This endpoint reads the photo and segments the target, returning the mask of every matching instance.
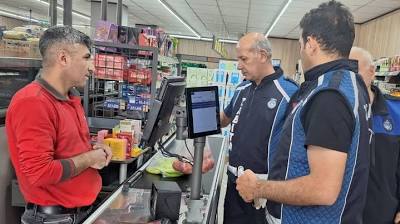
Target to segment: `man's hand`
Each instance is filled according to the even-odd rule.
[[[103,144],[97,144],[93,146],[93,149],[100,149],[105,150],[103,151],[107,154],[106,159],[106,165],[107,167],[110,162],[112,157],[112,152],[111,148],[107,145]]]
[[[400,212],[397,212],[395,217],[394,222],[396,224],[400,224]]]
[[[244,201],[249,203],[253,201],[255,198],[256,193],[257,189],[257,178],[255,174],[250,170],[245,170],[243,174],[239,177],[237,178],[236,183],[237,184],[236,188],[243,199]]]
[[[100,144],[97,144],[93,146],[93,150],[92,150],[88,152],[91,162],[92,165],[89,166],[92,168],[97,169],[101,169],[108,165],[111,159],[112,155],[111,149],[108,146]]]

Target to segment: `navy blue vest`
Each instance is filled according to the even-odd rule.
[[[282,70],[278,70],[274,75],[265,78],[262,83],[258,86],[251,82],[246,81],[238,86],[229,106],[225,109],[225,114],[232,118],[230,138],[229,155],[229,164],[236,167],[242,166],[246,169],[250,169],[257,173],[268,173],[268,150],[271,139],[270,133],[273,128],[280,125],[281,128],[284,118],[284,112],[290,100],[291,95],[298,89],[297,85],[292,81],[284,77]]]
[[[355,127],[352,139],[352,143],[348,150],[348,154],[343,182],[341,190],[337,200],[332,206],[295,206],[277,203],[269,201],[267,207],[269,212],[274,218],[281,219],[281,223],[289,223],[293,224],[304,223],[326,224],[331,223],[349,223],[353,224],[362,223],[362,210],[364,206],[367,187],[369,163],[369,143],[368,114],[370,110],[368,96],[365,85],[359,76],[352,72],[347,70],[331,71],[319,76],[318,80],[310,81],[307,86],[311,86],[299,97],[297,104],[292,106],[287,114],[287,118],[284,123],[281,131],[277,131],[276,139],[272,140],[275,144],[270,147],[269,163],[271,167],[269,174],[269,179],[274,180],[288,180],[307,175],[310,173],[305,145],[305,134],[301,119],[303,110],[312,97],[322,91],[330,90],[336,91],[344,96],[354,114],[355,122]]]
[[[364,224],[389,223],[393,223],[393,219],[399,208],[400,200],[400,178],[399,174],[400,170],[400,98],[382,94],[378,87],[372,86],[375,95],[372,107],[373,121],[374,140],[372,145],[373,149],[371,152],[371,164],[369,176],[369,181],[367,195],[368,195],[366,205],[364,211]]]

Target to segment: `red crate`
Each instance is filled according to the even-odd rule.
[[[124,56],[119,55],[103,54],[96,54],[95,59],[95,66],[98,67],[102,67],[120,69],[124,69],[126,66],[127,62],[127,58]]]
[[[151,69],[145,68],[147,69],[137,69],[132,68],[125,70],[124,76],[124,80],[126,80],[131,83],[138,83],[146,85],[150,85],[151,83]]]
[[[122,69],[105,68],[95,67],[95,77],[99,79],[107,79],[111,80],[122,81],[123,79],[123,75],[124,73]]]

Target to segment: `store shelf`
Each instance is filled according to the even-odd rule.
[[[88,97],[90,98],[101,97],[113,96],[118,95],[118,92],[114,91],[116,92],[107,93],[101,94],[103,93],[92,94]]]
[[[395,71],[391,72],[375,72],[377,73],[374,75],[378,76],[387,77],[393,76],[397,76],[400,72],[400,71]]]
[[[42,66],[42,61],[41,59],[33,58],[27,58],[9,57],[0,57],[0,68],[41,68]]]
[[[159,54],[158,60],[159,62],[171,65],[175,64],[179,64],[179,62],[177,58],[175,57],[171,57],[160,55]]]
[[[212,57],[202,56],[191,55],[181,54],[176,54],[177,58],[181,60],[191,61],[206,62],[219,63],[219,60],[223,59],[221,58]]]
[[[157,52],[158,54],[158,48],[152,47],[141,46],[135,45],[131,45],[115,43],[107,42],[95,41],[92,43],[96,46],[102,47],[106,47],[124,49],[128,49],[139,50]]]

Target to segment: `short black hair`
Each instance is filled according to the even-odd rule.
[[[354,20],[353,16],[347,7],[346,7],[341,3],[333,0],[322,4],[317,8],[311,10],[305,14],[300,23],[300,27],[302,30],[302,37],[304,42],[306,42],[308,36],[314,37],[320,45],[322,50],[332,54],[337,54],[341,57],[348,58],[355,36]]]
[[[86,46],[90,51],[91,45],[91,41],[90,37],[80,31],[75,29],[70,26],[54,26],[49,28],[44,32],[40,38],[39,43],[39,49],[44,61],[46,58],[46,51],[50,48],[55,44],[63,44],[61,43],[70,44],[82,44]]]

